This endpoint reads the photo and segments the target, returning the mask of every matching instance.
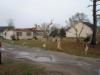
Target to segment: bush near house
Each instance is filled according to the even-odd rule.
[[[12,40],[16,40],[15,35],[12,35],[11,38]]]

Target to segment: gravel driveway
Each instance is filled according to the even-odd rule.
[[[31,48],[23,46],[15,45],[5,44],[4,42],[3,46],[4,50],[4,54],[6,51],[6,54],[10,55],[12,58],[19,59],[27,59],[31,61],[34,61],[39,64],[45,67],[49,74],[50,75],[99,75],[100,65],[100,59],[97,59],[85,57],[81,57],[67,54],[60,52],[56,52],[40,49],[42,48],[34,48],[36,47]]]

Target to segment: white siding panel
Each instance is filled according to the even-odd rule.
[[[77,23],[79,24],[75,25],[75,27],[77,30],[77,34],[79,35],[80,34],[80,37],[87,37],[88,35],[92,35],[93,32],[91,28],[88,26],[82,23]],[[66,37],[76,37],[76,32],[74,28],[73,27],[69,29],[66,33]],[[80,31],[82,30],[82,32]],[[79,33],[81,32],[81,34]],[[82,28],[83,28],[84,29],[82,29]]]

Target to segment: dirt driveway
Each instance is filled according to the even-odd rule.
[[[6,55],[10,56],[15,59],[24,59],[28,60],[27,59],[31,61],[36,62],[36,63],[41,65],[45,67],[49,74],[50,75],[99,75],[100,65],[100,59],[89,58],[85,57],[81,57],[67,54],[61,52],[57,52],[49,51],[38,48],[29,48],[24,46],[14,45],[7,44],[3,44],[4,52],[5,55],[8,56]]]

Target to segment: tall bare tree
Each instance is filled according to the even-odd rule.
[[[97,26],[97,14],[98,16],[97,12],[100,10],[97,10],[97,6],[100,5],[96,3],[99,1],[100,1],[100,0],[91,0],[93,3],[93,5],[88,5],[90,6],[88,7],[93,6],[93,33],[92,37],[91,44],[93,47],[96,45],[96,38]]]
[[[14,21],[11,19],[9,19],[8,24],[9,27],[14,27]]]
[[[81,21],[84,22],[89,22],[89,19],[88,19],[86,14],[82,13],[77,13],[73,15],[69,20],[71,24],[73,23],[74,24]]]
[[[77,43],[81,42],[80,41],[80,36],[84,28],[84,26],[82,26],[80,30],[77,29],[75,25],[80,22],[89,22],[89,20],[85,14],[83,13],[77,13],[70,18],[69,19],[69,23],[71,26],[75,31],[76,39]]]
[[[50,26],[54,24],[53,23],[51,19],[50,23],[42,23],[41,26],[38,27],[43,31],[43,37],[48,38],[49,30]]]
[[[50,26],[53,25],[52,21],[51,19],[50,23],[42,23],[41,26],[38,25],[41,30],[42,30],[43,34],[43,41],[42,39],[43,43],[43,47],[46,47],[46,40],[48,39],[49,31]]]

